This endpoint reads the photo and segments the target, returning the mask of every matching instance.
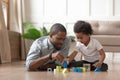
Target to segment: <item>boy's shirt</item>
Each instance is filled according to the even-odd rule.
[[[104,47],[100,44],[100,42],[95,39],[91,38],[90,37],[90,41],[88,45],[86,46],[80,42],[77,42],[76,47],[77,50],[81,52],[84,57],[84,61],[85,60],[89,62],[93,62],[97,60],[99,60],[100,56],[99,51],[100,50]]]

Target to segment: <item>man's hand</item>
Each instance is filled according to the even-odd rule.
[[[52,59],[58,60],[62,62],[64,60],[64,56],[61,55],[59,51],[52,54]]]
[[[70,62],[69,58],[64,58],[64,61],[62,62],[66,61],[68,65]]]

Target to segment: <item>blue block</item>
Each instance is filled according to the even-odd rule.
[[[63,68],[67,68],[67,63],[68,62],[64,61],[63,66]]]
[[[95,71],[96,72],[101,72],[101,69],[100,68],[96,68]]]
[[[77,72],[82,72],[82,69],[81,68],[77,68]]]
[[[77,68],[74,68],[74,72],[77,72]]]

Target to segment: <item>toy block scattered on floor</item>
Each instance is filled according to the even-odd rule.
[[[86,72],[86,68],[83,67],[82,70],[84,72]]]
[[[78,68],[77,71],[77,72],[81,73],[79,72],[83,72],[82,68]]]
[[[82,67],[74,67],[74,72],[86,72],[86,68]]]
[[[90,64],[83,64],[83,68],[84,66],[86,69],[86,71],[90,71],[91,69],[91,68]]]
[[[67,61],[64,61],[63,64],[63,68],[67,68]]]
[[[60,66],[56,66],[56,69],[59,73],[61,71],[62,67]]]
[[[63,69],[62,73],[66,73],[70,71],[66,68],[64,69]]]
[[[95,70],[95,72],[101,72],[101,69],[97,67]]]
[[[56,69],[54,69],[54,73],[59,73],[60,72],[65,73],[69,72],[69,68],[68,70],[65,65],[65,68],[63,68],[60,66],[56,66]]]
[[[74,72],[77,72],[77,68],[74,68]]]
[[[47,68],[47,72],[52,72],[52,68]]]

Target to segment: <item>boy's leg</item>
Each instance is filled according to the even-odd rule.
[[[108,69],[108,65],[105,63],[103,63],[101,67],[101,71],[107,71]],[[91,67],[91,71],[93,71],[97,68],[94,66],[92,66],[92,65],[97,62],[99,61],[95,61],[94,63],[91,63]]]
[[[83,67],[83,63],[84,64],[89,62],[83,60],[81,61],[76,61],[75,60],[71,61],[71,62],[68,66],[69,68],[74,67]]]
[[[103,63],[101,67],[101,71],[107,71],[108,69],[108,65],[105,63]]]
[[[68,66],[69,68],[74,67],[83,67],[83,64],[90,64],[91,65],[91,71],[93,71],[97,68],[94,66],[92,66],[94,63],[98,62],[98,60],[94,62],[89,62],[84,60],[80,61],[77,61],[73,60]],[[107,71],[108,69],[108,65],[105,63],[103,63],[101,67],[101,71]]]

